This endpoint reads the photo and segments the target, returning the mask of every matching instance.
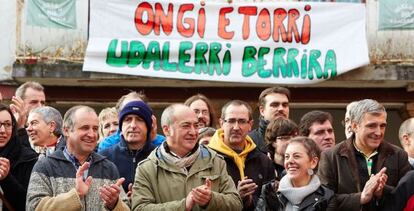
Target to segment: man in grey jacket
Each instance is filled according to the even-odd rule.
[[[147,159],[141,162],[137,168],[132,193],[132,210],[242,210],[242,203],[231,177],[227,173],[224,160],[213,151],[198,143],[196,140],[198,135],[197,128],[198,121],[195,112],[188,107],[182,104],[175,104],[166,108],[163,113],[161,119],[161,123],[163,131],[166,137],[166,141],[152,152]]]
[[[129,210],[129,207],[123,201],[128,201],[125,193],[120,185],[124,182],[124,178],[119,179],[119,174],[115,165],[106,158],[95,153],[94,150],[96,146],[98,137],[98,118],[95,112],[92,108],[85,106],[76,106],[69,109],[64,116],[64,133],[67,139],[67,144],[64,149],[60,149],[36,163],[32,172],[29,184],[26,205],[26,210],[89,210],[93,211],[100,210]]]

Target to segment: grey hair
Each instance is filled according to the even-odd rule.
[[[75,124],[75,120],[74,118],[77,111],[83,109],[88,112],[96,113],[94,109],[88,106],[82,105],[72,106],[69,110],[68,109],[64,116],[63,123],[63,127],[68,129],[73,130],[74,124]]]
[[[357,101],[355,105],[350,111],[350,118],[352,122],[360,123],[365,113],[375,114],[386,113],[386,110],[384,106],[379,103],[375,100],[371,99],[365,99],[363,100]]]
[[[161,116],[161,126],[167,125],[168,126],[172,125],[173,124],[175,120],[175,116],[174,114],[177,108],[182,107],[189,107],[183,104],[175,103],[177,104],[172,104],[167,107],[163,112]]]
[[[47,123],[47,124],[53,121],[54,123],[55,121],[56,126],[55,131],[54,129],[53,134],[57,136],[57,137],[63,134],[62,131],[62,126],[63,122],[61,114],[58,110],[52,107],[48,106],[43,106],[34,109],[29,113],[32,114],[38,114],[42,117],[43,121]]]
[[[353,101],[349,103],[346,107],[346,114],[347,112],[349,117],[351,115],[349,115],[351,110],[354,108],[358,101]]]
[[[404,121],[401,125],[399,129],[399,137],[402,147],[403,145],[403,136],[407,134],[411,134],[413,131],[414,133],[413,129],[414,117],[413,117]]]
[[[44,91],[44,87],[39,83],[34,81],[29,81],[24,83],[17,88],[15,92],[15,95],[23,99],[25,99],[26,96],[25,95],[27,89],[30,88],[31,88],[38,91]]]

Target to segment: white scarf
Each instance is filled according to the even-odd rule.
[[[319,176],[313,175],[308,185],[301,187],[293,187],[293,186],[290,179],[289,179],[287,175],[280,180],[278,191],[285,196],[288,200],[285,210],[299,210],[299,209],[300,204],[304,198],[314,192],[320,187],[321,183],[318,177]]]
[[[182,173],[188,174],[187,167],[189,167],[193,165],[200,153],[200,147],[198,147],[196,151],[190,155],[182,158],[179,157],[171,154],[167,152],[164,146],[164,144],[163,143],[160,147],[160,150],[161,154],[166,161],[168,163],[172,165],[176,166],[184,172]]]

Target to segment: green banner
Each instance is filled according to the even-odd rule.
[[[27,24],[30,25],[44,27],[53,28],[76,29],[76,0],[29,0],[27,6]]]
[[[404,29],[414,29],[414,0],[379,0],[379,15],[378,30]]]

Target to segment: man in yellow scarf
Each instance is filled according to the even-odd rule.
[[[264,154],[259,151],[253,141],[247,134],[251,129],[253,124],[252,115],[252,110],[249,104],[243,101],[237,100],[233,100],[223,106],[220,121],[221,128],[216,131],[208,146],[223,156],[227,165],[227,170],[237,187],[239,193],[243,200],[243,210],[254,210],[257,201],[261,191],[262,184],[263,184],[275,178],[275,175],[271,160]]]

